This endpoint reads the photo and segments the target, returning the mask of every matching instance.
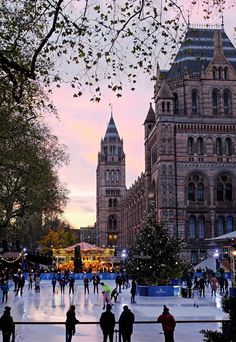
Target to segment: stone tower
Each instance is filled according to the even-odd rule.
[[[189,28],[183,43],[170,70],[162,72],[157,80],[154,93],[155,110],[150,110],[144,124],[145,132],[145,157],[146,199],[150,193],[154,196],[157,219],[165,219],[174,235],[184,239],[187,247],[186,253],[191,257],[191,261],[195,264],[213,254],[212,248],[205,239],[224,234],[236,229],[236,51],[223,29]]]
[[[100,150],[98,154],[98,161],[96,178],[97,182],[96,197],[96,211],[97,215],[96,220],[96,224],[97,242],[100,247],[120,247],[121,219],[121,209],[124,196],[126,192],[125,169],[125,154],[123,148],[123,142],[118,133],[112,114],[104,137],[101,141]]]

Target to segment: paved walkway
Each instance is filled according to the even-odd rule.
[[[76,281],[75,288],[75,294],[69,296],[67,286],[65,290],[65,294],[61,294],[58,286],[58,294],[52,295],[51,281],[41,281],[41,292],[37,293],[27,288],[27,283],[22,297],[14,295],[11,288],[8,303],[12,308],[12,314],[15,321],[56,322],[64,322],[67,310],[70,304],[75,304],[77,317],[81,322],[88,321],[95,322],[99,320],[102,310],[102,300],[101,287],[99,294],[93,294],[92,289],[92,285],[90,285],[90,294],[84,295],[82,281]],[[228,319],[227,315],[223,313],[220,307],[220,301],[221,297],[218,294],[215,299],[210,296],[209,290],[207,290],[206,297],[199,300],[199,308],[193,307],[193,299],[187,299],[179,297],[136,297],[137,304],[130,304],[130,290],[125,288],[118,298],[118,302],[113,307],[113,311],[118,321],[123,305],[127,304],[131,309],[135,315],[136,320],[151,320],[156,321],[158,315],[162,312],[162,308],[164,304],[168,306],[171,312],[177,320],[195,320]],[[64,325],[51,325],[47,326],[41,325],[25,325],[16,327],[16,341],[33,342],[58,342],[65,341],[65,330]],[[206,324],[194,323],[192,324],[177,324],[175,335],[175,342],[199,342],[203,340],[203,336],[198,332],[202,329],[220,329],[221,324],[211,323]],[[144,342],[165,341],[160,324],[138,324],[134,326],[134,332],[132,336],[132,342]],[[97,342],[102,341],[102,336],[99,325],[77,325],[77,332],[72,341],[89,342]],[[105,282],[114,288],[114,281],[107,281]],[[4,309],[5,304],[0,304],[0,311]]]

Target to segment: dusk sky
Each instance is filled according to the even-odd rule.
[[[124,148],[126,155],[126,186],[128,187],[134,182],[144,169],[144,136],[143,123],[149,108],[149,103],[152,102],[154,82],[149,81],[149,77],[143,77],[140,75],[134,92],[130,91],[128,86],[124,87],[123,96],[119,99],[113,94],[108,92],[104,92],[101,103],[94,103],[90,101],[91,94],[88,92],[79,98],[73,98],[73,91],[69,85],[62,85],[62,88],[54,90],[53,99],[54,103],[58,110],[60,120],[51,119],[50,124],[52,125],[54,134],[58,136],[60,142],[67,146],[70,157],[70,164],[60,170],[60,178],[62,182],[66,183],[70,193],[70,201],[65,209],[64,218],[75,228],[94,224],[96,219],[96,177],[97,155],[100,148],[100,141],[104,136],[111,113],[111,103],[113,110],[113,116],[120,136],[124,141]],[[235,46],[235,38],[233,28],[234,22],[232,9],[225,12],[225,31]],[[191,23],[201,23],[198,12],[190,17]],[[167,60],[159,61],[161,68],[168,68]]]

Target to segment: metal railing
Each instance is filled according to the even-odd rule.
[[[12,342],[16,342],[16,326],[19,325],[64,325],[65,327],[65,322],[31,322],[33,321],[27,322],[16,322],[18,321],[14,322],[14,330],[12,336]],[[176,326],[178,326],[178,324],[196,324],[203,323],[201,324],[216,323],[222,323],[230,321],[228,320],[215,320],[211,319],[209,320],[176,320]],[[135,320],[134,325],[147,324],[162,324],[156,321],[136,321]],[[95,321],[82,322],[80,321],[77,326],[82,325],[97,325],[101,324],[98,321],[94,322]],[[121,342],[121,334],[120,334],[118,329],[115,329],[114,332],[115,333],[115,337],[114,341],[117,342]],[[66,326],[65,329],[65,341],[67,342],[66,335]],[[119,322],[115,322],[117,323],[115,324],[119,326]]]

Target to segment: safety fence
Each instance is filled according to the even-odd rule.
[[[12,342],[28,341],[35,341],[39,340],[44,341],[48,340],[52,342],[57,341],[59,342],[66,341],[66,335],[65,322],[34,322],[30,321],[28,322],[14,322],[14,330],[12,338]],[[191,342],[198,342],[203,341],[203,336],[200,332],[201,329],[210,330],[216,330],[220,331],[223,323],[229,320],[220,320],[210,319],[208,320],[176,320],[176,326],[175,333],[176,341],[186,342],[191,340]],[[135,321],[134,324],[132,339],[137,342],[141,341],[150,342],[160,340],[156,337],[162,333],[161,324],[156,321]],[[85,322],[81,322],[76,326],[80,337],[80,340],[86,342],[95,342],[102,341],[102,333],[99,326],[99,322],[94,322],[89,321]],[[114,336],[114,342],[121,342],[121,336],[118,329],[119,325],[116,321]],[[85,329],[87,325],[89,328]]]

